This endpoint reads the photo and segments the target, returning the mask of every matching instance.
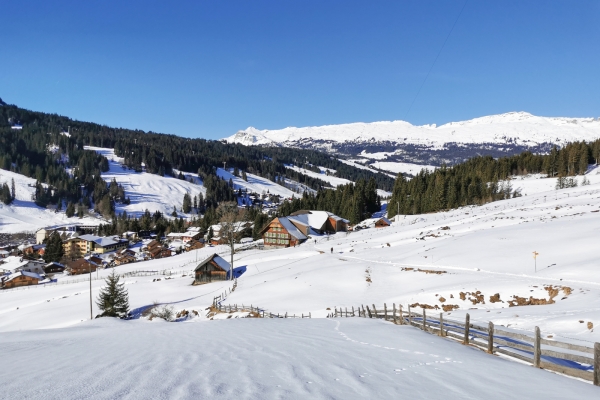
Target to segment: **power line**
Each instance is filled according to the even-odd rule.
[[[455,20],[453,25],[447,36],[444,41],[442,46],[439,51],[426,76],[419,88],[417,93],[410,105],[405,115],[404,120],[406,121],[407,117],[423,87],[429,76],[439,57],[445,46],[459,19],[467,4],[468,0],[466,0],[460,12]]]

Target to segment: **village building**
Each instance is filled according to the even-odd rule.
[[[317,234],[322,234],[326,233],[333,234],[337,232],[347,232],[349,221],[329,212],[325,211],[301,210],[291,214],[288,218],[297,228],[307,236],[311,234],[311,230]]]
[[[231,269],[231,265],[225,260],[217,254],[213,254],[198,264],[195,269],[195,277],[194,284],[200,284],[209,283],[215,281],[223,281],[228,280]]]
[[[378,217],[374,218],[370,218],[362,221],[354,226],[352,230],[358,230],[372,228],[383,228],[391,226],[392,222],[388,219],[384,217]]]
[[[391,221],[388,219],[384,217],[380,217],[382,218],[378,218],[374,223],[375,228],[382,228],[391,226]]]
[[[66,268],[63,264],[56,262],[51,262],[47,264],[43,267],[43,268],[46,275],[52,275],[58,273],[63,273]]]
[[[26,271],[20,271],[9,276],[2,278],[2,286],[6,289],[24,286],[33,285],[37,285],[44,278],[38,274]]]
[[[261,232],[264,242],[265,247],[274,247],[278,248],[289,247],[293,247],[307,240],[307,236],[302,232],[286,217],[279,217],[270,222]]]
[[[197,239],[199,240],[192,240],[187,242],[184,247],[185,251],[191,251],[200,249],[205,247],[206,243],[204,239],[202,238]]]
[[[67,263],[67,270],[70,275],[76,275],[88,273],[95,272],[98,267],[97,265],[85,259],[82,258],[77,260]]]
[[[125,249],[118,252],[117,253],[115,258],[114,259],[114,263],[117,265],[121,265],[129,263],[136,262],[137,260],[135,252],[129,249]]]
[[[85,254],[94,252],[97,253],[102,254],[117,250],[126,248],[129,243],[127,239],[121,239],[116,236],[112,237],[100,237],[93,235],[83,235],[78,238],[87,242]]]
[[[18,260],[5,264],[7,268],[8,268],[14,272],[19,272],[19,271],[35,273],[41,275],[45,274],[44,269],[45,262],[42,260],[33,260],[22,258],[18,258]],[[13,257],[8,258],[13,260]],[[14,259],[17,259],[15,256]]]

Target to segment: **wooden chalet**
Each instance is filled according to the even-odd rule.
[[[23,286],[33,285],[37,285],[43,278],[38,274],[25,271],[20,271],[5,278],[2,282],[4,288],[13,288]]]
[[[83,258],[67,263],[67,270],[70,275],[77,275],[86,273],[95,272],[98,267],[97,265]]]
[[[160,246],[156,247],[156,246],[151,249],[148,250],[149,254],[152,259],[158,259],[166,257],[170,257],[172,255],[172,251],[170,249]]]
[[[63,264],[56,262],[50,262],[44,266],[44,272],[47,274],[52,274],[65,272],[64,271],[66,267]]]
[[[293,247],[307,240],[307,236],[302,232],[286,217],[278,217],[271,221],[261,232],[264,241],[264,245],[267,247],[283,248],[292,246]]]
[[[209,283],[215,281],[223,281],[228,280],[228,276],[231,270],[231,265],[225,260],[217,254],[213,254],[199,263],[195,269],[195,279],[194,284],[200,284]]]
[[[374,222],[374,224],[375,228],[381,228],[388,227],[391,225],[391,221],[389,219],[382,217],[378,219]]]
[[[114,259],[114,263],[117,265],[127,264],[128,263],[135,262],[136,260],[135,252],[129,249],[125,249],[118,252],[117,253],[115,258]]]
[[[334,214],[326,211],[301,210],[291,214],[288,218],[301,232],[308,236],[312,231],[317,234],[322,234],[326,233],[333,234],[337,232],[347,232],[349,221]]]
[[[191,240],[185,244],[185,251],[191,251],[203,248],[205,247],[205,243],[204,239],[200,239],[198,240]]]

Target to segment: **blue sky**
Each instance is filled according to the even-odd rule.
[[[0,97],[6,102],[37,111],[54,112],[77,119],[110,125],[194,137],[221,138],[252,125],[261,129],[401,119],[416,124],[441,123],[512,111],[525,111],[544,116],[600,116],[600,1],[517,1],[485,2],[469,0],[440,54],[440,50],[465,1],[245,1],[168,2],[162,1],[18,1],[3,3],[0,30],[2,49],[0,72]],[[433,70],[416,96],[433,64]]]

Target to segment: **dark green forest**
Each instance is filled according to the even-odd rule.
[[[545,174],[549,177],[564,177],[584,174],[591,163],[597,163],[600,158],[600,139],[590,143],[582,142],[571,143],[559,149],[555,146],[549,154],[541,155],[524,152],[518,155],[496,159],[489,157],[476,157],[451,167],[442,167],[433,172],[423,171],[410,180],[399,174],[396,180],[388,206],[388,214],[390,218],[398,214],[418,214],[442,211],[468,205],[478,205],[521,195],[513,190],[509,177],[537,173]]]

